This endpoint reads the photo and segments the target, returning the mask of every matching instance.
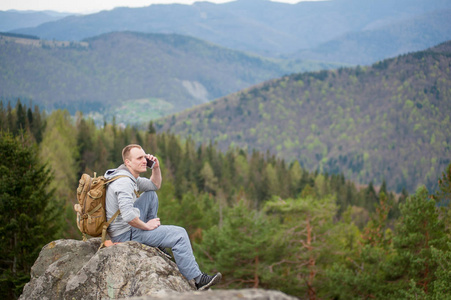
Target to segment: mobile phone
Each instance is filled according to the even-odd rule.
[[[155,162],[151,160],[146,157],[147,165],[148,168],[153,169]]]

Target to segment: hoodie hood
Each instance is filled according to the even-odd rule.
[[[136,183],[137,180],[132,174],[127,167],[123,164],[116,169],[110,169],[105,172],[104,176],[106,179],[110,179],[116,176],[121,175],[125,175],[129,177]]]

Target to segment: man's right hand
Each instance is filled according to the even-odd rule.
[[[153,230],[157,228],[161,225],[160,220],[160,218],[154,218],[156,219],[152,219],[147,222],[146,225],[150,227],[149,228],[148,230]]]
[[[128,223],[130,224],[128,225],[144,230],[153,230],[157,228],[161,225],[160,220],[159,218],[152,219],[145,223],[137,217]]]

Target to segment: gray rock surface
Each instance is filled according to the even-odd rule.
[[[68,299],[129,299],[140,300],[163,299],[173,300],[178,299],[215,299],[219,300],[226,299],[285,300],[297,298],[288,296],[278,291],[268,291],[259,289],[196,291],[193,281],[189,282],[181,275],[176,264],[165,256],[160,250],[135,242],[122,243],[99,250],[100,238],[95,238],[85,242],[76,240],[57,240],[46,245],[41,251],[39,256],[31,270],[31,280],[24,288],[21,300],[37,299],[41,300]]]
[[[201,291],[178,293],[159,293],[159,294],[137,297],[130,298],[129,300],[156,300],[160,299],[171,300],[242,300],[293,300],[298,299],[298,298],[287,295],[279,291],[268,290],[258,289],[241,289],[239,290],[217,290]]]
[[[192,291],[196,290],[193,284],[189,282],[181,275],[176,264],[167,258],[158,249],[135,242],[123,243],[96,251],[100,244],[100,239],[91,239],[86,242],[74,240],[58,240],[50,243],[43,248],[31,271],[31,280],[25,287],[20,299],[117,299],[171,291],[180,292]]]

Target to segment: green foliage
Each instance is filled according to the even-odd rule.
[[[359,236],[353,236],[357,242],[357,244],[348,243],[351,247],[344,247],[345,255],[342,261],[334,262],[333,266],[326,271],[329,279],[326,285],[332,295],[341,299],[380,298],[389,298],[389,294],[393,291],[391,286],[387,284],[387,270],[396,259],[395,252],[392,248],[392,234],[387,221],[390,208],[386,196],[382,192],[380,204],[376,205],[375,212]],[[349,211],[343,221],[350,218]],[[394,276],[394,273],[389,273],[390,276]]]
[[[393,261],[393,253],[378,247],[372,247],[367,245],[358,250],[355,254],[346,256],[345,260],[341,262],[337,262],[330,268],[326,271],[328,280],[325,288],[331,298],[340,299],[391,299],[390,293],[393,293],[393,288],[387,283],[388,279],[386,274],[388,273],[386,269]]]
[[[168,224],[172,224],[184,227],[189,232],[192,239],[195,240],[201,240],[203,235],[203,231],[208,228],[213,224],[218,224],[219,216],[219,209],[218,204],[211,195],[203,194],[196,196],[191,192],[187,191],[180,200],[165,194],[166,191],[160,192],[159,190],[159,198],[163,199],[162,203],[160,203],[160,213],[159,217],[164,220]]]
[[[56,176],[51,180],[46,178],[46,186],[58,188],[55,195],[44,189],[39,195],[30,196],[30,202],[46,195],[53,195],[47,206],[46,213],[58,212],[58,216],[65,219],[62,224],[57,217],[49,230],[58,234],[45,237],[81,237],[76,231],[72,207],[78,174],[85,172],[102,174],[107,168],[114,168],[122,163],[121,150],[128,143],[140,143],[147,153],[155,154],[160,160],[164,183],[158,193],[160,204],[159,216],[163,223],[179,225],[186,228],[193,243],[197,260],[204,271],[221,271],[224,275],[223,288],[257,287],[271,289],[278,289],[301,298],[346,299],[376,298],[382,299],[422,297],[428,299],[445,299],[449,290],[448,276],[450,248],[448,244],[450,223],[449,202],[450,165],[440,179],[440,189],[432,196],[423,188],[410,198],[404,190],[400,196],[389,192],[388,181],[379,187],[371,183],[364,187],[347,180],[343,174],[311,173],[304,169],[298,161],[288,163],[274,155],[230,147],[222,153],[216,143],[196,144],[193,138],[183,140],[171,133],[155,133],[151,130],[105,123],[103,127],[96,127],[93,120],[79,115],[73,121],[66,111],[56,111],[48,116],[42,115],[42,123],[47,125],[39,145],[39,157],[35,148],[20,148],[33,150],[35,163],[27,162],[28,170],[36,168],[48,175],[50,171],[43,167],[40,162],[45,161]],[[1,278],[8,281],[5,292],[12,294],[16,286],[20,289],[29,277],[26,269],[14,278],[9,268]],[[20,124],[16,109],[0,109],[1,122],[13,128]],[[36,254],[44,242],[38,234],[39,245],[30,237],[17,242],[35,245],[27,262],[27,269],[33,264],[32,254]],[[38,215],[39,208],[24,212],[14,220],[43,221]],[[1,182],[30,179],[26,175],[18,179],[13,167],[9,167]],[[29,119],[35,120],[35,112],[27,111],[25,125]],[[1,238],[11,240],[10,232],[2,231]],[[12,243],[2,243],[2,251]],[[0,219],[5,220],[10,214],[2,214]],[[6,258],[14,252],[5,250]],[[25,130],[18,130],[19,138]],[[6,259],[1,266],[8,267]],[[9,153],[2,150],[1,155]]]
[[[306,198],[292,199],[275,199],[265,204],[265,211],[274,218],[281,220],[280,229],[275,236],[276,246],[278,250],[278,260],[271,265],[269,276],[274,285],[291,294],[302,295],[313,299],[317,296],[319,288],[324,278],[324,266],[330,264],[338,249],[333,249],[336,244],[330,230],[333,226],[333,218],[336,212],[335,198],[328,196],[316,198],[310,196]]]
[[[53,190],[48,188],[52,180],[50,173],[46,166],[39,163],[36,147],[28,144],[26,140],[15,138],[10,134],[1,132],[0,137],[0,235],[1,240],[0,247],[1,288],[0,292],[3,298],[8,299],[16,298],[20,295],[24,285],[28,282],[30,269],[43,246],[57,236],[63,221],[61,217],[62,205],[53,197]]]
[[[438,184],[439,184],[437,192],[432,196],[440,207],[449,207],[451,204],[451,163],[445,170],[442,174],[441,178],[438,179]]]
[[[420,187],[414,196],[408,197],[404,203],[400,205],[401,216],[397,221],[396,227],[393,233],[388,229],[386,220],[388,213],[384,195],[382,193],[380,205],[376,208],[376,213],[368,224],[362,236],[362,241],[356,252],[348,252],[344,261],[335,263],[327,272],[330,281],[328,288],[337,299],[357,299],[366,298],[389,299],[447,299],[451,296],[449,278],[449,259],[451,252],[449,241],[449,230],[445,227],[446,219],[439,214],[439,209],[424,187]]]
[[[396,235],[393,241],[399,257],[397,265],[400,269],[400,273],[404,275],[410,282],[414,282],[416,287],[422,289],[426,294],[435,292],[431,283],[437,279],[436,272],[438,265],[432,256],[432,248],[444,251],[451,251],[447,244],[450,233],[445,230],[445,224],[444,220],[439,218],[438,212],[434,201],[430,198],[426,188],[420,186],[415,195],[408,198],[406,202],[401,207],[402,218],[396,229]]]
[[[39,143],[42,141],[42,135],[45,128],[45,122],[37,105],[35,106],[33,111],[25,105],[23,105],[20,99],[17,99],[15,109],[13,110],[9,101],[5,110],[4,106],[4,102],[0,100],[0,129],[5,132],[9,132],[15,135],[24,134],[26,133],[29,138]]]
[[[451,245],[448,241],[447,250],[442,250],[431,247],[432,260],[437,263],[437,269],[435,273],[436,279],[432,284],[432,293],[430,293],[429,299],[445,299],[450,297],[451,291],[450,293],[451,272],[450,274],[451,266]]]
[[[70,189],[75,185],[78,179],[77,177],[77,168],[76,161],[78,158],[77,144],[76,135],[73,134],[75,131],[71,123],[70,116],[67,111],[61,111],[57,110],[47,117],[47,128],[43,135],[43,139],[40,145],[40,153],[42,160],[48,163],[54,175],[57,180],[58,184],[51,187],[55,188],[56,196],[59,198],[64,198],[74,190]]]
[[[388,218],[391,207],[390,203],[388,203],[388,200],[383,191],[380,196],[380,201],[375,210],[375,212],[370,220],[367,224],[365,228],[362,236],[364,244],[367,244],[373,246],[377,246],[386,249],[390,246],[391,242],[391,231],[388,227]]]
[[[223,275],[223,280],[220,286],[231,288],[267,287],[271,283],[265,276],[269,262],[275,251],[268,251],[268,246],[271,241],[272,232],[274,227],[264,215],[248,208],[242,200],[233,207],[227,210],[225,220],[222,226],[215,225],[206,231],[200,243],[195,244],[195,248],[199,254],[200,262],[205,269],[212,271],[220,271]]]

